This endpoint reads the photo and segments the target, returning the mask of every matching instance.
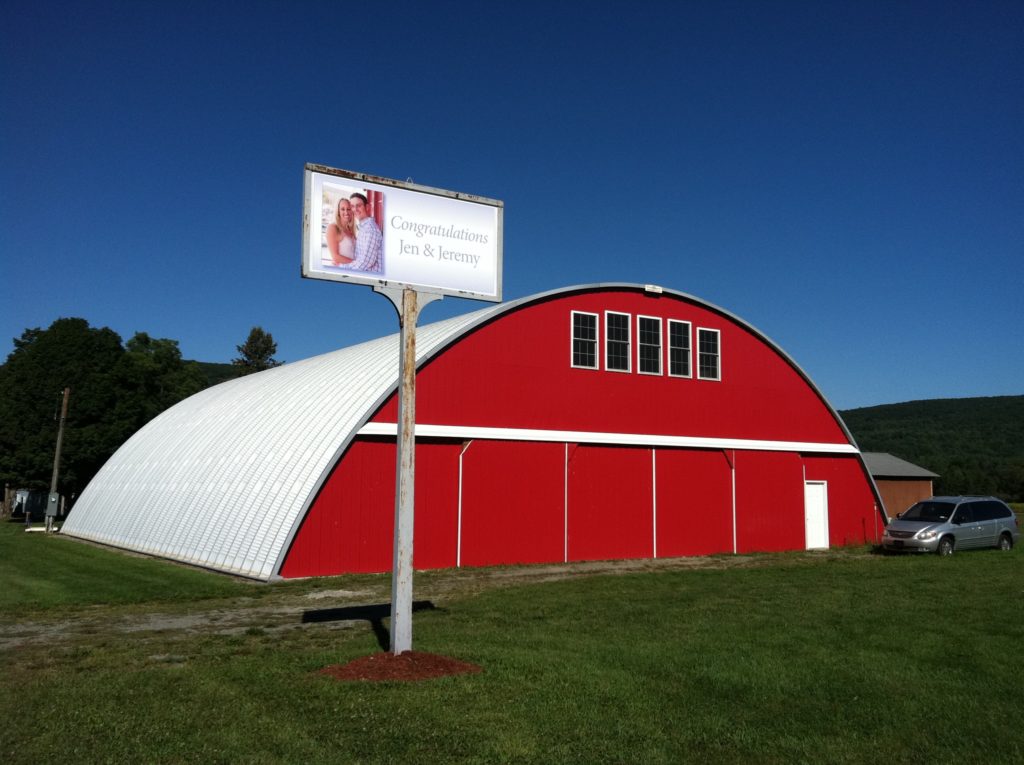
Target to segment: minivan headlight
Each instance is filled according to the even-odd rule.
[[[929,530],[927,531],[923,531],[918,534],[918,538],[925,541],[933,539],[937,536],[937,532]]]

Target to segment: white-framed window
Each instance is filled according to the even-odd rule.
[[[598,314],[572,311],[571,316],[572,327],[571,342],[571,366],[580,368],[593,369],[598,369]]]
[[[638,356],[638,372],[642,374],[662,375],[662,324],[660,318],[644,316],[637,316]]]
[[[721,357],[720,334],[719,330],[704,328],[697,328],[698,356],[698,379],[707,380],[721,380]]]
[[[605,311],[605,318],[606,329],[605,336],[605,369],[612,371],[631,372],[631,315],[617,312]]]
[[[668,368],[668,375],[678,377],[692,377],[691,356],[691,322],[669,319],[668,324],[669,357]]]

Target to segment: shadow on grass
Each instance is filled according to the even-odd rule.
[[[383,623],[385,618],[390,618],[391,603],[365,605],[326,609],[310,610],[303,612],[302,623],[316,623],[338,621],[350,621],[363,620],[369,622],[373,631],[382,650],[387,651],[390,646],[390,633]],[[414,601],[412,605],[412,612],[439,610],[431,601]]]
[[[905,556],[910,558],[928,555],[927,553],[911,549],[900,550],[888,549],[881,545],[873,545],[870,554],[885,557],[898,557]]]

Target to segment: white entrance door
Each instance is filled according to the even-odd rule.
[[[805,536],[807,549],[825,549],[829,548],[828,529],[827,482],[805,481]]]

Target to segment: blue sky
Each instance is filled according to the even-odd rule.
[[[312,162],[504,200],[504,289],[506,300],[570,284],[610,281],[662,284],[725,307],[772,337],[806,370],[836,407],[847,408],[916,399],[1024,393],[1024,4],[1017,2],[875,2],[380,3],[362,17],[340,2],[61,2],[4,0],[0,54],[0,355],[11,352],[10,338],[62,316],[80,316],[129,338],[136,330],[179,340],[185,358],[228,362],[254,324],[273,332],[282,359],[295,360],[396,331],[395,311],[367,287],[300,279],[303,164]],[[424,310],[424,323],[484,306],[448,297]]]

